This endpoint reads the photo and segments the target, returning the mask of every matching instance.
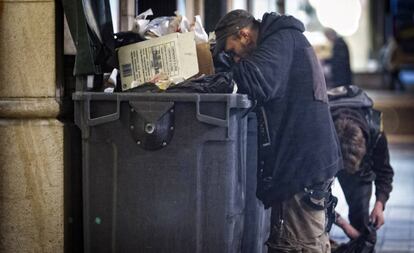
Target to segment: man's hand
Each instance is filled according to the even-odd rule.
[[[374,225],[377,230],[384,224],[383,204],[379,201],[376,201],[373,209],[371,213],[370,218],[371,221]]]
[[[216,73],[221,72],[230,72],[232,67],[234,64],[235,63],[232,55],[228,53],[223,51],[214,56],[214,58],[213,59]]]

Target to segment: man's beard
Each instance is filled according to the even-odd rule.
[[[253,52],[256,47],[256,45],[251,41],[250,43],[246,44],[242,44],[242,48],[243,52],[242,58],[245,58],[250,56]]]

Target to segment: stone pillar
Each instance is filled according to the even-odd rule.
[[[135,18],[137,15],[135,12],[136,7],[135,4],[135,0],[120,0],[120,23],[121,31],[128,31],[133,29],[133,25]],[[142,12],[146,10],[141,11]]]
[[[56,118],[59,113],[59,105],[56,99],[56,55],[55,2],[51,0],[0,0],[0,147],[0,252],[4,253],[27,252],[47,252],[54,253],[63,252],[63,215],[64,209],[63,188],[63,125]]]

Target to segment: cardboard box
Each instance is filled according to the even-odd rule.
[[[130,89],[152,80],[155,75],[163,73],[168,75],[173,82],[178,82],[189,78],[195,75],[199,72],[195,41],[194,38],[194,32],[186,33],[175,33],[122,47],[118,49],[118,54],[121,76],[122,90]]]
[[[199,73],[197,74],[202,75],[202,74],[209,75],[214,74],[215,71],[214,68],[213,60],[212,55],[210,49],[210,44],[208,43],[202,43],[196,45],[197,57],[198,59]]]

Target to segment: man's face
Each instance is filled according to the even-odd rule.
[[[236,62],[240,62],[240,59],[245,58],[249,55],[251,54],[255,47],[255,45],[252,40],[250,34],[240,33],[238,33],[240,34],[228,36],[226,40],[225,51],[233,56],[233,60]]]

